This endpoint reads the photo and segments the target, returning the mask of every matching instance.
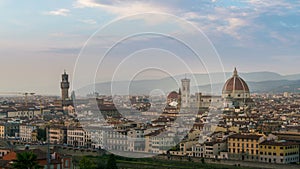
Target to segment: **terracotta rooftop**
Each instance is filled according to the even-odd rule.
[[[229,79],[227,80],[224,86],[222,91],[225,92],[229,92],[238,90],[241,91],[249,92],[249,89],[247,84],[243,79],[238,76],[236,69],[235,70],[233,76]]]
[[[263,135],[248,134],[235,134],[228,137],[229,138],[233,138],[244,139],[248,139],[259,140],[262,136]]]
[[[287,141],[281,140],[283,141],[276,141],[272,140],[270,141],[265,141],[260,144],[260,145],[264,145],[279,146],[288,146],[295,145],[299,145],[300,143],[293,142]]]

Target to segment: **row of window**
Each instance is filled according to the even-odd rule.
[[[280,156],[290,156],[290,155],[295,155],[298,154],[298,152],[281,153],[279,154]],[[264,155],[272,155],[272,153],[271,152],[267,153],[266,151],[265,153],[261,152],[261,155],[265,154]],[[273,156],[276,156],[276,153],[273,153]],[[278,154],[277,154],[278,155]]]
[[[296,149],[299,147],[296,145],[292,145],[294,146],[280,146],[280,149]],[[264,148],[267,149],[265,148],[272,149],[276,149],[277,146],[265,146],[267,145],[263,146],[261,144],[260,148]]]
[[[254,148],[254,145],[252,144],[251,143],[251,147],[250,144],[246,143],[247,144],[241,143],[242,144],[239,143],[235,144],[237,143],[232,143],[232,145],[234,148],[237,144],[237,147],[240,147],[241,144],[241,147],[244,147],[245,144],[247,149],[249,146],[252,148]],[[231,146],[231,143],[228,143],[228,146]],[[258,148],[258,143],[255,147]]]
[[[248,139],[240,138],[242,139],[238,138],[230,138],[231,141],[240,141],[245,142],[243,141],[248,142],[254,142],[256,141],[252,139]]]
[[[228,152],[235,153],[243,153],[241,152],[245,153],[250,153],[251,151],[251,154],[255,154],[253,153],[258,154],[258,150],[255,151],[253,150],[250,151],[249,149],[245,149],[247,150],[244,152],[240,149],[236,148],[230,149],[232,148],[227,149],[230,151]]]
[[[260,161],[264,162],[275,163],[283,163],[287,162],[285,163],[294,162],[298,162],[299,157],[295,157],[287,158],[285,160],[281,158],[281,159],[272,158],[274,159],[270,158],[265,158],[262,157],[261,156]]]

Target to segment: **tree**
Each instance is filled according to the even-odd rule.
[[[44,129],[38,128],[37,131],[37,139],[40,141],[46,141],[47,137],[46,139],[46,129]]]
[[[101,159],[99,159],[97,160],[96,169],[106,169],[106,165],[105,162]]]
[[[30,151],[24,151],[26,152],[18,153],[17,154],[17,158],[12,164],[12,168],[17,169],[39,169],[43,168],[43,167],[39,165],[37,159],[37,155]]]
[[[79,161],[79,165],[80,169],[93,169],[94,168],[93,163],[93,162],[86,157],[85,156]]]
[[[116,162],[115,155],[113,154],[111,154],[108,159],[106,169],[118,169]]]
[[[201,158],[201,163],[204,164],[205,164],[205,159],[203,158]]]

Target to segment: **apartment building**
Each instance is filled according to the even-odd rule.
[[[63,126],[52,126],[54,127],[50,127],[49,132],[49,142],[52,144],[66,144],[67,142],[67,128]]]
[[[228,157],[231,159],[239,160],[252,161],[259,161],[259,145],[263,140],[264,142],[264,135],[252,134],[236,134],[229,136],[227,141],[228,145]]]
[[[91,134],[90,132],[85,130],[81,127],[72,127],[67,129],[67,144],[72,146],[77,147],[91,148],[92,141],[91,140]]]
[[[291,142],[282,140],[280,141],[276,141],[273,140],[269,141],[265,141],[260,144],[260,162],[274,163],[287,164],[291,163],[295,163],[299,162],[299,143]]]
[[[20,125],[19,136],[21,141],[28,142],[37,141],[36,134],[35,134],[37,127],[33,125],[29,124],[22,124]]]

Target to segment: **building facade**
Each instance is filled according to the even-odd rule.
[[[67,144],[71,146],[78,147],[87,148],[91,148],[92,143],[91,138],[91,133],[89,131],[85,131],[82,127],[76,127],[72,128],[68,128],[67,131]]]
[[[260,162],[274,163],[287,164],[291,163],[295,163],[299,162],[299,143],[291,142],[283,141],[285,140],[279,141],[275,141],[271,140],[273,141],[265,141],[260,144]]]
[[[230,159],[240,160],[247,161],[259,161],[259,145],[263,140],[264,142],[264,137],[263,135],[251,134],[235,134],[230,136],[229,136],[227,141],[228,145],[228,155]]]
[[[50,127],[49,132],[49,142],[52,144],[66,144],[67,142],[67,128],[63,126],[55,126],[57,127],[53,126],[55,127]]]
[[[36,135],[34,133],[37,128],[36,126],[28,124],[21,124],[20,127],[20,135],[19,133],[20,139],[21,141],[28,142],[37,141]]]

